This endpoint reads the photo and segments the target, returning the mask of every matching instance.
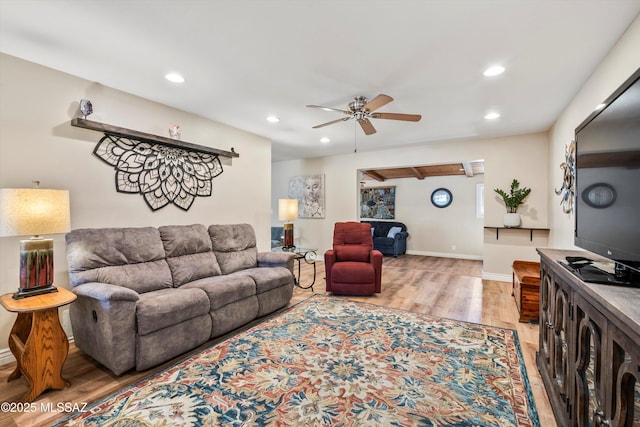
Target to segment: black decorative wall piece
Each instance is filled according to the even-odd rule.
[[[190,208],[197,196],[212,196],[212,180],[223,172],[222,165],[217,154],[189,150],[157,143],[145,142],[113,135],[106,134],[94,148],[94,154],[116,169],[115,183],[117,191],[123,193],[140,193],[149,207],[155,211],[171,203],[186,211]]]
[[[212,196],[212,180],[223,172],[219,156],[232,159],[240,156],[233,148],[229,151],[138,131],[80,118],[73,118],[70,126],[101,132],[105,135],[94,148],[94,154],[116,170],[115,183],[118,192],[141,194],[149,207],[155,211],[171,203],[186,211],[190,208],[196,197]]]

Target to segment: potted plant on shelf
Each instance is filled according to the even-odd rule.
[[[520,216],[517,212],[518,207],[522,204],[524,200],[530,193],[531,189],[526,187],[520,188],[520,184],[518,180],[514,178],[511,184],[510,193],[506,193],[504,190],[496,188],[494,191],[501,196],[507,209],[507,212],[504,217],[504,223],[505,227],[516,227],[520,226]]]

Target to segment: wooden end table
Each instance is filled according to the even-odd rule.
[[[22,402],[32,402],[44,391],[48,389],[62,389],[70,386],[70,382],[61,376],[62,368],[68,354],[69,342],[59,320],[58,307],[72,303],[77,297],[71,292],[63,288],[58,287],[58,292],[51,293],[20,299],[13,299],[11,294],[7,294],[0,297],[0,302],[6,310],[19,313],[9,336],[9,347],[17,362],[16,368],[8,377],[8,382],[18,378],[23,374],[30,386],[30,390],[21,398]]]

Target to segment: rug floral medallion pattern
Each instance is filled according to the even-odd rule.
[[[469,426],[539,426],[538,419],[515,331],[440,318],[332,297],[313,296],[290,309],[99,402],[85,412],[77,414],[58,424],[72,426]]]

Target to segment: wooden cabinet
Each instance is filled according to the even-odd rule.
[[[582,252],[540,249],[541,264],[540,315],[540,336],[537,363],[559,426],[602,426],[633,427],[640,426],[640,289],[584,283],[558,263],[567,256],[586,255]]]
[[[519,314],[519,321],[537,323],[539,319],[539,303],[540,281],[540,263],[536,262],[521,261],[515,260],[512,266],[513,272],[512,276],[513,284],[513,294]]]

